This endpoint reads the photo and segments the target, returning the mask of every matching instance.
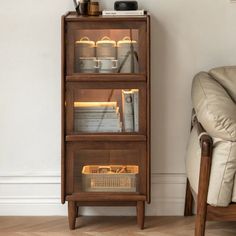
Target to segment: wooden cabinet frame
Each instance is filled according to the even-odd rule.
[[[149,15],[133,17],[87,17],[77,16],[74,11],[62,16],[62,67],[61,72],[62,76],[61,81],[61,117],[62,115],[61,130],[61,200],[63,204],[68,200],[68,216],[70,229],[75,229],[76,217],[77,219],[79,206],[136,206],[137,210],[137,221],[141,229],[144,229],[145,202],[150,203],[150,19]],[[80,74],[74,72],[74,53],[75,31],[83,29],[105,29],[139,29],[139,34],[140,73],[132,74]],[[138,133],[73,133],[73,104],[76,92],[81,89],[131,89],[136,87],[140,92],[140,99],[139,108],[140,129]],[[123,148],[129,153],[129,150],[138,150],[137,156],[130,157],[133,163],[138,163],[140,167],[139,180],[139,191],[134,193],[110,192],[102,192],[96,193],[79,191],[75,182],[74,171],[75,173],[75,163],[81,150],[119,150]],[[111,157],[110,163],[117,163],[117,159]],[[124,157],[120,162],[125,163]]]

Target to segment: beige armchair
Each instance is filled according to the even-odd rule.
[[[195,112],[192,118],[192,128],[189,140],[186,160],[187,182],[185,210],[185,216],[192,215],[192,206],[194,199],[197,205],[197,210],[195,230],[195,236],[205,236],[205,224],[206,220],[236,221],[236,151],[236,66],[230,67],[222,67],[213,69],[208,73],[202,72],[195,76],[192,85],[192,99],[193,107]]]

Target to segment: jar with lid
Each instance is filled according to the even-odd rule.
[[[82,37],[81,39],[75,42],[75,68],[76,72],[79,72],[80,70],[80,59],[83,58],[83,59],[88,58],[94,58],[95,56],[95,42],[90,40],[88,37]]]
[[[120,67],[118,72],[123,73],[138,73],[139,68],[138,61],[138,45],[137,41],[129,39],[131,38],[127,36],[121,40],[117,42],[117,58],[119,62]]]
[[[98,58],[105,57],[109,57],[115,59],[116,57],[116,43],[115,41],[110,39],[109,37],[105,36],[102,39],[96,42],[96,55]]]

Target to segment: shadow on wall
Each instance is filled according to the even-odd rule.
[[[180,74],[173,78],[173,71],[178,63],[179,57],[176,47],[170,40],[168,33],[165,27],[156,17],[152,15],[151,20],[151,73],[151,83],[152,103],[151,107],[152,131],[152,173],[162,173],[169,172],[170,168],[169,163],[172,158],[173,164],[179,161],[181,157],[171,157],[176,147],[179,151],[178,141],[175,142],[175,137],[181,138],[182,137],[186,138],[189,130],[182,131],[180,135],[178,131],[183,125],[183,120],[189,120],[191,112],[190,97],[190,81],[192,77],[190,77],[189,84],[184,84],[182,85],[189,88],[185,94],[181,93],[182,88],[178,86],[183,79]],[[182,97],[181,100],[185,100],[189,104],[186,109],[184,114],[176,114],[179,109],[176,107],[180,101],[173,101],[173,98],[177,97],[180,93]],[[182,169],[184,165],[184,153],[182,159],[183,163],[177,166],[176,172],[171,169],[171,172],[178,173],[180,168]],[[186,117],[183,119],[178,117],[182,116]],[[171,65],[175,65],[174,69]],[[173,55],[170,59],[171,54]]]

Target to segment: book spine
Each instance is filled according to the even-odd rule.
[[[78,132],[121,132],[121,128],[119,127],[91,127],[93,126],[88,127],[78,126],[80,127],[75,127],[75,131]]]
[[[99,109],[91,108],[93,109],[89,108],[85,109],[86,108],[80,109],[82,108],[74,108],[74,112],[79,113],[116,113],[117,111],[117,109],[107,109],[101,108],[103,109]]]
[[[117,119],[107,119],[103,120],[99,119],[75,119],[75,125],[78,126],[82,126],[86,127],[93,126],[100,127],[104,126],[104,127],[108,126],[112,126],[117,127],[119,126],[119,120]]]
[[[132,90],[133,94],[133,99],[134,103],[133,101],[134,107],[134,130],[135,132],[139,132],[139,91],[138,89],[134,89]]]
[[[122,90],[122,101],[123,113],[123,117],[124,131],[129,132],[133,132],[134,130],[134,123],[133,106],[133,93],[130,91],[128,91]]]
[[[113,112],[107,113],[88,113],[84,112],[84,113],[79,112],[75,112],[74,114],[74,118],[77,119],[119,119],[120,121],[120,114],[118,113],[111,113]]]
[[[114,106],[104,106],[90,107],[80,107],[76,106],[73,108],[80,110],[89,110],[87,111],[92,110],[90,111],[97,110],[116,110],[116,107]]]
[[[74,102],[74,106],[80,108],[109,108],[107,107],[116,108],[117,106],[117,102]]]

